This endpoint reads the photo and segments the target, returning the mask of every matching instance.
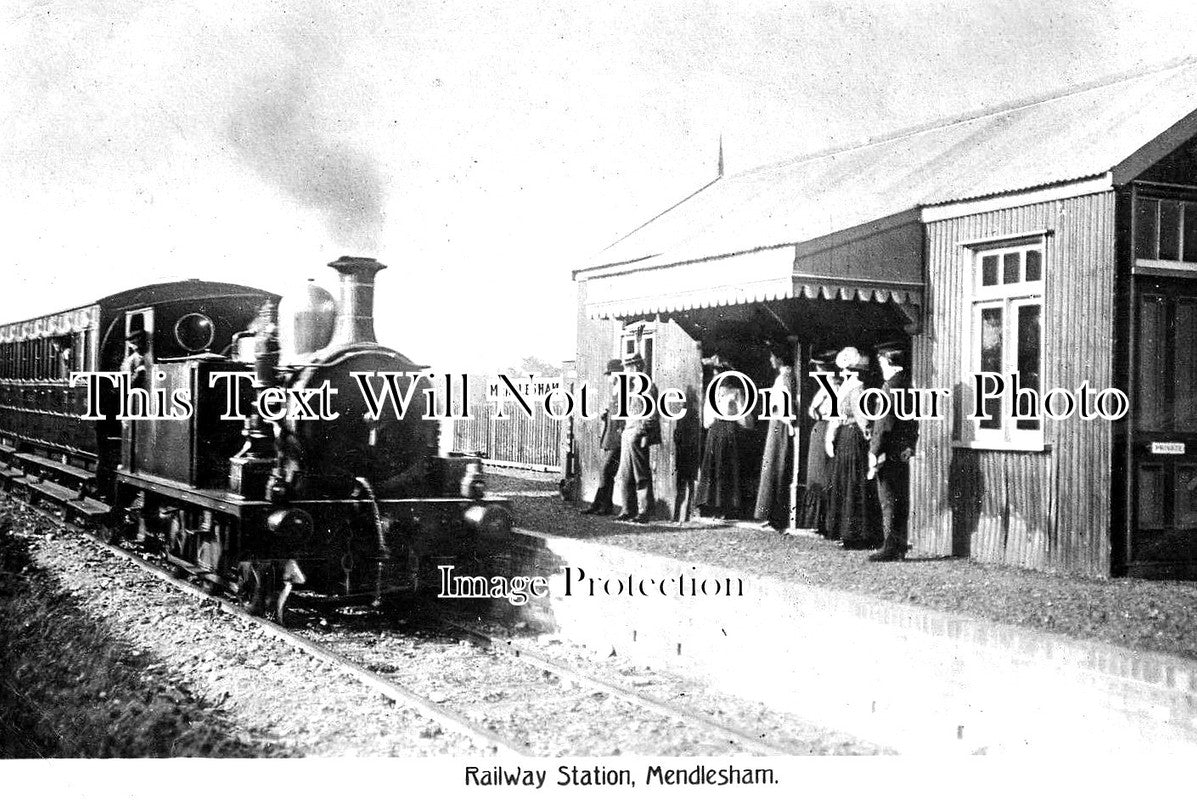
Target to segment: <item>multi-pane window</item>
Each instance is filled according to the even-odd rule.
[[[655,325],[648,322],[637,322],[625,326],[621,333],[620,356],[624,360],[638,353],[643,358],[645,366],[643,371],[651,378],[653,374],[654,359]]]
[[[1042,409],[1033,408],[1030,394],[1019,396],[1018,415],[1017,419],[1009,413],[1016,386],[1009,376],[1017,374],[1018,388],[1031,389],[1039,393],[1042,389],[1043,338],[1044,251],[1042,241],[1037,241],[978,249],[973,254],[972,297],[964,368],[969,397],[966,408],[972,410],[973,373],[987,372],[1002,375],[1006,383],[1004,395],[986,399],[981,420],[968,420],[961,430],[972,430],[963,439],[981,446],[1035,448],[1042,446]]]
[[[1158,198],[1140,198],[1136,201],[1136,231],[1135,254],[1137,259],[1190,262],[1197,263],[1197,202]]]

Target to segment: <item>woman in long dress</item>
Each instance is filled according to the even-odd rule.
[[[860,376],[868,367],[867,359],[856,348],[848,347],[840,352],[836,360],[842,380],[838,394],[841,418],[829,420],[827,456],[835,458],[829,486],[826,526],[828,538],[839,539],[844,549],[865,549],[878,546],[880,535],[880,510],[876,491],[868,476],[868,420],[861,414],[860,399],[865,387]]]
[[[746,425],[744,421],[717,418],[704,399],[704,425],[707,429],[700,475],[696,498],[701,515],[721,519],[734,519],[740,516],[742,495],[740,453],[740,429]],[[715,402],[726,415],[736,415],[745,407],[745,396],[738,380],[726,379],[717,386]],[[715,381],[719,374],[731,370],[732,366],[727,361],[719,361]]]
[[[787,362],[787,354],[783,348],[773,346],[770,350],[770,363],[777,373],[772,389],[769,413],[770,419],[763,455],[754,516],[762,528],[783,531],[789,526],[790,487],[792,476],[791,447],[794,431],[793,405],[796,401],[794,370]]]
[[[833,462],[827,451],[827,435],[832,404],[832,397],[821,385],[810,403],[807,413],[814,422],[810,433],[807,457],[805,488],[799,528],[816,531],[820,535],[827,536],[826,518],[827,496],[827,485],[830,481]],[[817,371],[826,371],[832,364],[831,355],[811,360],[811,364]],[[830,379],[834,387],[839,385],[838,375],[833,375]]]

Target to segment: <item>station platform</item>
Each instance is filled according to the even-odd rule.
[[[720,689],[758,700],[906,753],[1197,754],[1197,586],[1191,583],[1076,579],[951,559],[912,558],[899,563],[869,564],[860,551],[842,551],[832,543],[725,524],[697,523],[633,525],[578,515],[579,507],[531,487],[538,482],[502,476],[490,488],[512,494],[519,531],[509,574],[548,576],[549,596],[518,607],[497,599],[495,612],[524,623],[536,635],[569,639],[603,654],[613,651],[659,668],[701,676]]]

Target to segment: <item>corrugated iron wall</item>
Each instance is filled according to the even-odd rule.
[[[967,555],[982,561],[1093,576],[1110,575],[1111,423],[1096,420],[1045,420],[1045,440],[1051,451],[1034,453],[952,448],[955,413],[942,420],[923,422],[918,457],[912,462],[911,541],[916,553]],[[1114,255],[1114,194],[1109,192],[968,216],[927,224],[926,331],[914,339],[914,381],[920,387],[953,387],[952,409],[957,408],[964,373],[961,335],[972,304],[965,294],[970,251],[959,242],[1050,229],[1045,245],[1044,388],[1075,388],[1086,379],[1097,389],[1112,386]]]
[[[576,284],[578,293],[577,320],[576,364],[578,385],[588,385],[593,407],[602,409],[607,398],[607,382],[603,373],[607,360],[616,356],[616,335],[619,325],[616,321],[588,318],[586,310],[588,281],[580,281]],[[598,485],[598,471],[602,461],[599,440],[603,423],[598,419],[584,419],[579,416],[574,419],[574,444],[578,458],[580,485],[579,499],[591,500]]]
[[[676,423],[662,420],[662,445],[651,448],[650,461],[653,471],[653,488],[656,505],[654,512],[659,518],[670,518],[679,489],[696,468],[699,456],[701,371],[699,344],[672,320],[656,317],[654,346],[654,382],[658,388],[677,388],[687,395],[687,416]],[[577,358],[576,363],[579,385],[584,381],[590,388],[591,403],[596,409],[605,407],[608,394],[607,381],[603,373],[607,360],[617,356],[618,333],[623,324],[618,320],[589,319],[585,313],[587,282],[579,282]],[[602,423],[598,419],[584,420],[579,417],[575,419],[575,443],[581,475],[581,499],[587,501],[593,497],[602,460],[599,444]],[[621,490],[617,487],[614,502],[622,504]]]
[[[682,392],[686,400],[686,415],[678,421],[662,420],[662,446],[653,448],[654,494],[658,502],[658,514],[664,518],[671,518],[679,495],[686,496],[688,484],[691,493],[701,457],[702,372],[700,344],[673,321],[658,321],[657,328],[654,381],[659,390],[674,388]],[[690,513],[697,513],[691,504]]]

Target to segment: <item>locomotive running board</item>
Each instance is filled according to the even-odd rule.
[[[267,506],[271,504],[267,501],[246,499],[225,491],[196,488],[183,483],[155,476],[146,477],[122,468],[115,471],[119,482],[143,490],[147,489],[177,500],[199,505],[228,514],[239,515],[244,508]]]

